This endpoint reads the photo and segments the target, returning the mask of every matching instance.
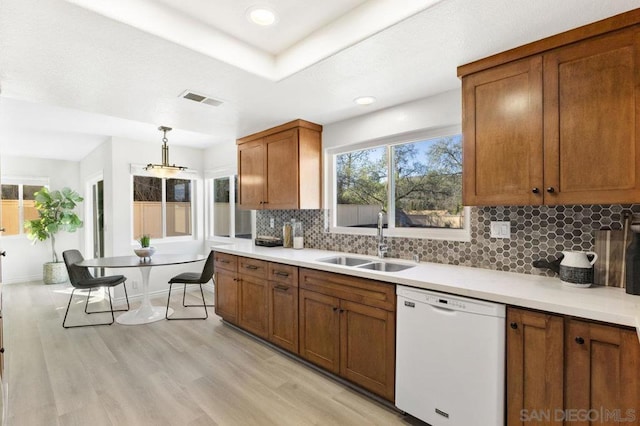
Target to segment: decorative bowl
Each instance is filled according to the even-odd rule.
[[[154,247],[147,247],[145,248],[138,248],[134,249],[135,254],[143,260],[143,261],[148,258],[150,260],[152,255],[156,252]]]

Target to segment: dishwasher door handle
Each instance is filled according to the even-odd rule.
[[[455,315],[458,311],[444,306],[434,305],[428,305],[436,312],[443,314],[450,315]]]

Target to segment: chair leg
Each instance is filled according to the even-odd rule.
[[[199,305],[189,304],[190,305],[185,304],[186,284],[184,284],[183,291],[183,306],[186,307],[204,307],[202,306],[211,307],[215,307],[215,305],[213,304],[206,304],[206,302],[203,296],[203,305]]]
[[[168,321],[169,320],[168,313],[170,299],[171,293],[172,285],[170,282],[169,285],[170,286],[168,295],[166,308],[165,317]]]
[[[88,306],[88,305],[92,289],[90,287],[89,290],[86,300],[85,304],[85,308],[84,310],[86,314],[89,314],[88,310],[87,312]]]
[[[183,306],[188,307],[204,307],[205,313],[205,317],[192,317],[170,318],[168,316],[168,312],[171,293],[172,285],[173,284],[169,283],[170,287],[167,302],[165,317],[168,320],[187,320],[200,319],[204,320],[208,319],[208,311],[207,311],[202,286],[200,283],[200,288],[203,304],[204,305],[186,305],[185,302],[186,284],[184,284],[183,295]]]
[[[129,311],[130,309],[130,305],[129,303],[127,290],[126,285],[126,281],[122,283],[123,285],[124,290],[125,294],[126,301],[127,303],[127,307],[126,311]]]
[[[127,309],[108,310],[100,311],[88,312],[87,309],[88,304],[91,292],[92,289],[89,289],[89,295],[87,296],[87,300],[85,306],[85,313],[88,314],[102,313],[115,312],[124,312],[129,311],[130,307],[125,283],[123,282],[124,289],[127,303]],[[110,288],[106,288],[109,295],[109,299],[111,299],[110,290]]]
[[[113,313],[114,313],[110,293],[109,294],[109,299],[111,310],[107,311],[103,311],[103,313],[110,312],[112,317],[112,321],[108,323],[87,324],[81,325],[76,325],[70,326],[66,325],[66,321],[68,314],[71,302],[73,298],[76,289],[74,287],[70,296],[68,304],[62,326],[66,329],[71,328],[87,327],[94,326],[108,325],[112,325],[115,321]],[[88,303],[88,297],[85,307],[86,312],[86,306]],[[92,313],[98,313],[96,312],[89,312]]]
[[[205,301],[202,285],[201,283],[200,285],[199,285],[202,298],[203,303],[202,307],[204,308],[205,314],[205,318],[203,319],[207,319],[208,317],[207,305]]]

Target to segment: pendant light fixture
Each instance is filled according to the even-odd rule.
[[[188,167],[172,165],[169,164],[169,149],[167,144],[168,140],[166,134],[173,129],[165,126],[161,126],[157,129],[163,132],[162,160],[162,164],[148,164],[144,169],[157,177],[164,178],[172,177],[182,171],[187,169]]]

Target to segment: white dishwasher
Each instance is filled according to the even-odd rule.
[[[396,396],[396,407],[434,426],[467,426],[471,425],[500,426],[504,424],[505,305],[455,296],[398,285],[397,289]]]

